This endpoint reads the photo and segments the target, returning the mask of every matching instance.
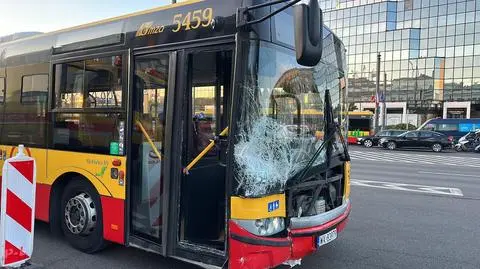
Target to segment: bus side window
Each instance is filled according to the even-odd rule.
[[[113,144],[125,142],[120,140],[119,125],[125,122],[126,116],[124,111],[119,111],[123,104],[122,99],[122,72],[121,55],[99,58],[93,58],[80,61],[59,64],[55,65],[54,97],[55,111],[53,115],[52,146],[57,149],[71,150],[104,154],[123,155],[122,147],[116,147],[120,149],[115,151],[115,147],[109,147]],[[113,111],[104,110],[117,108]]]
[[[114,57],[110,57],[90,59],[85,61],[85,84],[87,100],[87,107],[94,108],[120,108],[122,105],[122,75],[121,56],[116,56]]]
[[[1,137],[3,144],[13,144],[11,145],[23,144],[30,146],[43,147],[46,143],[46,116],[48,88],[48,70],[49,66],[46,64],[32,64],[27,67],[23,66],[8,67],[10,74],[7,80],[9,90],[5,92],[5,97],[3,99],[5,106],[3,109],[3,125]]]

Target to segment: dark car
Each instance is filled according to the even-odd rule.
[[[385,148],[392,150],[399,148],[429,148],[436,152],[439,152],[447,148],[452,148],[453,144],[453,138],[441,133],[430,131],[425,131],[422,130],[418,131],[409,131],[402,134],[398,136],[385,137],[380,139],[379,144]]]
[[[405,132],[404,130],[384,130],[376,133],[375,135],[362,137],[357,138],[357,144],[362,145],[363,145],[368,148],[379,145],[378,143],[381,138],[383,137],[387,137],[396,136],[401,134]]]

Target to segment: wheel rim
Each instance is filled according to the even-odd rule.
[[[367,147],[371,147],[372,145],[372,141],[370,140],[366,140],[364,143],[365,146]]]
[[[74,234],[81,235],[87,235],[91,233],[94,229],[96,225],[97,215],[95,205],[92,199],[87,193],[82,193],[70,199],[65,206],[64,215],[65,219],[65,223],[69,231]]]
[[[442,146],[438,144],[434,144],[433,147],[432,147],[435,152],[436,152],[440,151],[442,147],[440,147]]]
[[[388,148],[391,150],[395,149],[395,143],[391,142],[388,143]]]

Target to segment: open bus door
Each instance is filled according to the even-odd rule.
[[[226,232],[226,203],[228,194],[226,190],[226,155],[231,93],[233,54],[233,45],[209,48],[180,50],[175,52],[149,53],[135,56],[133,76],[132,162],[131,167],[134,179],[131,185],[131,236],[130,243],[145,248],[173,257],[202,265],[223,266],[227,259]]]
[[[172,253],[175,257],[204,264],[223,266],[226,260],[227,247],[226,234],[227,228],[226,215],[227,195],[226,186],[227,180],[226,176],[227,172],[226,157],[232,83],[233,47],[228,46],[190,50],[184,51],[181,61],[184,65],[178,69],[178,80],[184,81],[183,87],[177,89],[177,94],[182,94],[183,98],[179,113],[182,118],[181,134],[182,142],[176,144],[178,148],[171,151],[181,155],[181,173],[175,178],[177,194],[171,204],[177,204],[178,213],[170,218],[171,224],[170,234],[175,236],[175,246]]]
[[[139,246],[165,255],[165,251],[160,247],[165,245],[165,215],[168,204],[165,180],[169,173],[169,167],[171,160],[168,153],[170,140],[168,135],[171,124],[172,97],[174,82],[171,78],[175,73],[175,66],[176,52],[166,52],[164,53],[152,53],[142,54],[134,56],[132,87],[132,128],[130,156],[130,171],[132,179],[129,186],[130,208],[130,244]]]

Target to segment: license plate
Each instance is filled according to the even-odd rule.
[[[331,242],[337,238],[337,232],[336,228],[332,230],[325,234],[321,235],[317,238],[317,245],[318,247],[322,246]]]

